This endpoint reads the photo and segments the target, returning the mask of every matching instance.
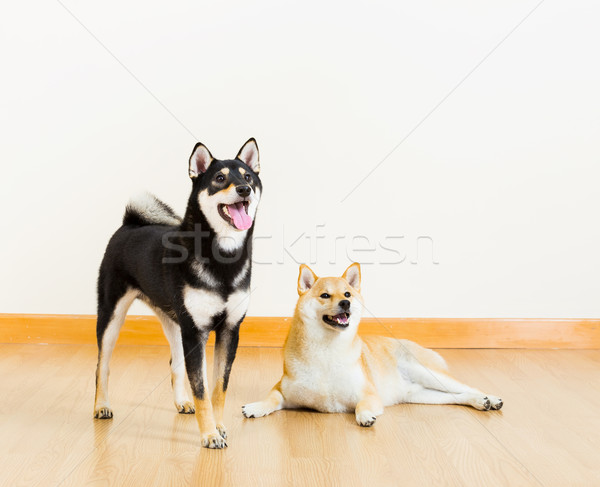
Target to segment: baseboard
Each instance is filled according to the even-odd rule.
[[[595,349],[600,348],[600,319],[468,319],[446,318],[363,318],[359,331],[362,335],[378,335],[410,339],[430,348],[528,348]],[[0,314],[0,343],[95,344],[95,315],[47,315],[25,314]],[[280,317],[247,317],[242,325],[240,337],[240,346],[251,347],[282,347],[292,318]],[[167,345],[158,320],[153,316],[128,316],[121,332],[118,343],[129,345]]]

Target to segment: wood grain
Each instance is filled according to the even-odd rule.
[[[233,370],[225,413],[229,434],[229,447],[221,452],[202,449],[194,416],[176,414],[171,395],[168,346],[117,346],[111,363],[110,396],[115,415],[112,420],[92,420],[96,350],[95,345],[60,345],[0,344],[0,429],[0,486],[144,485],[149,486],[212,485],[233,486],[428,486],[600,486],[600,465],[597,460],[600,431],[598,370],[600,350],[443,350],[454,376],[470,384],[503,397],[506,406],[499,412],[483,412],[460,406],[399,405],[388,407],[372,429],[357,427],[352,414],[321,414],[309,411],[280,411],[262,419],[244,420],[240,406],[264,396],[281,375],[281,350],[270,348],[240,348]]]
[[[444,348],[535,348],[595,349],[600,347],[600,319],[466,319],[444,318],[362,318],[359,332],[365,335],[375,334],[413,340],[427,347]],[[48,315],[0,314],[0,343],[96,344],[94,315]],[[242,326],[239,346],[254,347],[282,347],[292,318],[282,317],[247,317]],[[132,316],[127,317],[118,343],[133,345],[167,345],[158,320],[153,316]]]

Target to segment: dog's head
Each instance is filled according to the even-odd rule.
[[[227,250],[234,250],[243,244],[247,232],[253,225],[262,190],[262,186],[259,176],[259,151],[256,141],[251,137],[242,147],[235,158],[231,160],[218,160],[213,157],[207,147],[200,143],[196,144],[189,160],[189,175],[193,182],[193,189],[191,203],[197,204],[211,227],[217,235],[221,247]]]
[[[360,285],[361,277],[360,266],[357,262],[349,266],[341,277],[317,277],[313,271],[306,265],[301,265],[298,280],[298,293],[300,297],[297,308],[301,315],[306,326],[311,326],[315,324],[326,329],[341,332],[348,330],[356,333],[362,312],[362,297],[360,293]]]

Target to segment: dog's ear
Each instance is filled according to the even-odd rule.
[[[205,173],[209,166],[213,160],[213,158],[208,148],[201,143],[197,143],[194,148],[190,157],[189,162],[189,174],[190,178],[195,179],[201,174]]]
[[[258,174],[260,170],[259,157],[259,150],[256,142],[254,138],[250,138],[242,147],[237,154],[236,158],[243,162],[248,166],[256,173]]]
[[[308,291],[313,286],[315,282],[318,278],[312,270],[306,265],[302,264],[299,269],[298,286],[298,294],[302,295]]]
[[[357,263],[353,263],[347,268],[342,276],[349,284],[350,286],[359,291],[360,291],[361,281],[361,274],[360,265]]]

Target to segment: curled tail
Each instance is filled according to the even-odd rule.
[[[140,226],[156,224],[161,225],[172,225],[177,226],[181,224],[182,220],[174,211],[170,206],[160,200],[155,196],[149,193],[144,193],[131,199],[127,205],[123,219],[123,225],[136,225]]]

